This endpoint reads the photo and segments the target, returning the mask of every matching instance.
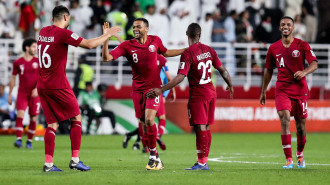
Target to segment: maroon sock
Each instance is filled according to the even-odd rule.
[[[282,144],[283,150],[287,160],[290,159],[292,160],[292,156],[291,141],[291,134],[287,134],[289,135],[281,135]]]
[[[23,129],[24,131],[23,126],[23,118],[16,118],[16,129],[15,127],[16,131],[16,134],[17,140],[21,140],[23,133]]]
[[[30,121],[29,127],[28,130],[28,141],[32,142],[33,137],[35,133],[36,127],[36,122],[34,121]]]
[[[208,142],[207,154],[207,158],[208,157],[211,145],[212,138],[211,131],[209,130],[207,130]]]
[[[299,156],[301,153],[302,153],[305,146],[306,140],[306,135],[302,136],[301,136],[297,134],[297,152]]]
[[[207,131],[199,131],[197,132],[196,133],[196,144],[198,160],[199,163],[203,164],[207,163],[207,156],[208,144],[209,144]]]
[[[79,121],[71,121],[71,126],[70,135],[71,143],[72,157],[79,157],[79,153],[81,142],[81,122]]]
[[[54,150],[55,146],[55,142],[56,130],[50,127],[47,127],[46,130],[44,138],[45,148],[45,162],[48,163],[52,163],[53,161]]]
[[[158,159],[158,154],[156,146],[157,146],[156,142],[157,132],[157,128],[155,124],[151,125],[153,126],[147,126],[148,132],[148,139],[149,137],[148,143],[151,157],[152,156],[156,156]]]
[[[166,120],[165,119],[161,119],[159,120],[158,129],[158,135],[161,137],[163,134],[165,130],[166,126]]]

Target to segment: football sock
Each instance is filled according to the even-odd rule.
[[[16,134],[17,140],[21,140],[23,133],[23,129],[24,131],[23,126],[23,118],[16,118]]]
[[[166,126],[166,120],[165,119],[161,119],[159,120],[158,129],[158,134],[160,138],[163,134],[165,130]]]
[[[156,158],[158,158],[158,154],[156,146],[157,146],[156,141],[157,133],[157,129],[156,124],[151,125],[153,126],[147,126],[148,131],[147,135],[148,133],[148,146],[150,151],[150,155],[152,156],[156,156]]]
[[[305,147],[306,140],[306,136],[307,135],[301,136],[297,134],[297,155],[302,155],[304,147]]]
[[[207,156],[208,157],[210,150],[211,142],[212,138],[211,131],[209,130],[207,130],[208,141],[207,154],[206,152]]]
[[[72,157],[79,157],[79,153],[81,142],[81,122],[79,121],[71,121],[71,126],[70,135],[71,143]]]
[[[196,144],[198,160],[198,163],[203,164],[207,163],[207,158],[208,144],[209,144],[207,131],[197,131],[196,134]]]
[[[148,147],[148,137],[147,133],[144,133],[142,126],[142,125],[139,121],[138,133],[139,131],[139,137],[141,138],[143,147],[144,148]]]
[[[35,133],[36,127],[36,122],[35,121],[31,121],[29,125],[28,132],[28,141],[32,142],[33,137]]]
[[[80,161],[79,157],[72,157],[72,161],[75,163],[79,163],[79,159]]]
[[[282,144],[283,150],[287,160],[292,160],[292,156],[291,141],[291,134],[287,134],[289,135],[281,135]]]
[[[47,127],[46,130],[44,138],[45,148],[45,163],[53,163],[53,157],[54,153],[55,143],[56,130],[50,127]]]

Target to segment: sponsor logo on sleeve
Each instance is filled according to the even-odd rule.
[[[72,33],[71,36],[71,37],[76,40],[80,37],[75,33]]]
[[[292,56],[296,58],[300,56],[300,54],[299,50],[295,50],[292,52]]]
[[[180,62],[179,67],[179,69],[184,69],[185,65],[185,62]]]
[[[311,50],[310,51],[312,55],[312,56],[316,57],[315,53]]]

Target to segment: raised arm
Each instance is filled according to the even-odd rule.
[[[91,39],[83,39],[79,45],[81,47],[89,49],[95,48],[100,45],[106,41],[112,36],[116,34],[121,31],[121,28],[119,26],[115,26],[111,28],[107,28],[106,32],[103,32],[103,35],[99,37]]]
[[[172,57],[180,55],[188,48],[184,48],[182,49],[169,49],[162,55],[165,57]]]
[[[265,71],[263,81],[260,97],[260,103],[261,105],[265,105],[266,95],[266,91],[269,84],[271,80],[273,72],[273,69],[267,69],[266,67]]]
[[[216,68],[219,72],[222,77],[226,83],[227,85],[226,90],[229,90],[230,92],[230,96],[231,100],[233,98],[234,90],[232,85],[231,78],[226,68],[222,65],[220,66],[217,68]]]
[[[113,61],[112,60],[114,59],[112,55],[109,52],[108,44],[109,40],[110,39],[106,39],[103,43],[102,54],[102,58],[103,62]],[[103,34],[106,34],[109,30],[109,23],[107,22],[105,22],[103,26]],[[118,32],[113,35],[114,36],[118,39],[118,41],[121,43],[125,41],[123,40],[118,36]]]
[[[12,75],[9,82],[9,91],[8,100],[7,101],[10,106],[12,103],[12,91],[16,83],[16,75]]]

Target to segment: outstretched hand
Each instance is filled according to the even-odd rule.
[[[161,88],[153,88],[152,90],[151,88],[147,94],[147,97],[152,99],[157,97],[158,96],[163,93],[163,92]]]
[[[107,34],[111,36],[113,36],[117,34],[122,31],[121,27],[117,26],[111,27],[110,29],[110,26],[108,22],[105,22],[102,28],[103,30],[103,34]]]

